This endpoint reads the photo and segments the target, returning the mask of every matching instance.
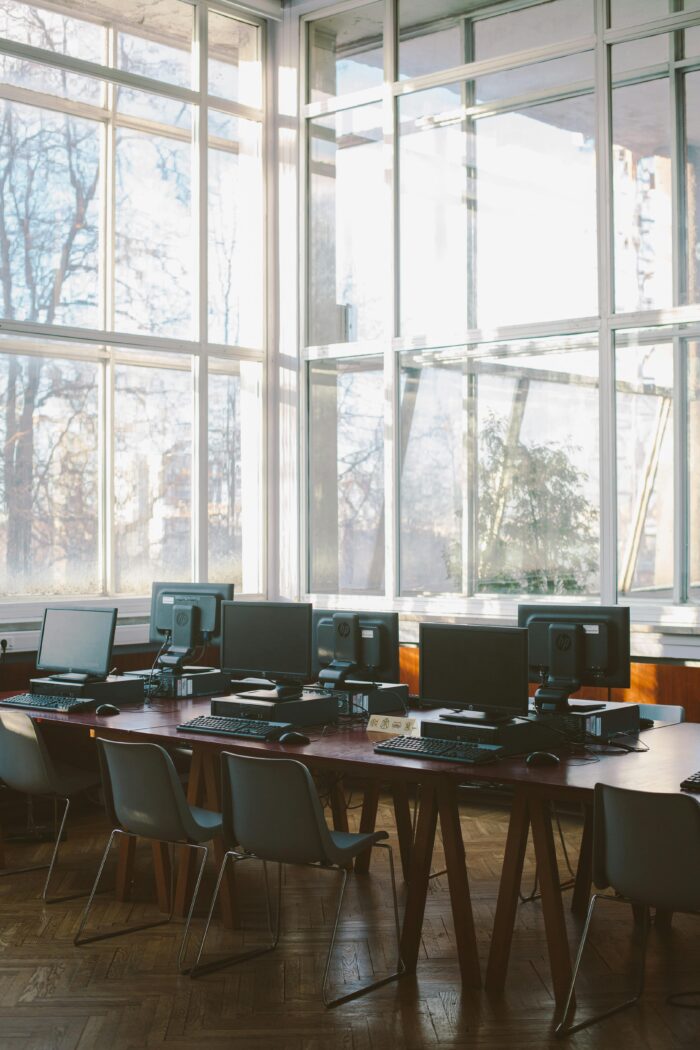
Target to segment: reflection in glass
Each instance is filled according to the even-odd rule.
[[[211,95],[259,108],[262,104],[262,68],[260,48],[260,29],[254,25],[210,11],[208,18],[208,90]]]
[[[117,132],[116,161],[116,248],[115,275],[115,329],[123,331],[150,332],[155,334],[190,338],[192,334],[192,303],[191,292],[194,268],[191,219],[191,149],[189,143],[121,128]]]
[[[388,229],[383,160],[382,114],[380,105],[371,105],[310,121],[309,305],[309,342],[314,345],[380,338],[384,334],[387,297],[387,233]]]
[[[672,300],[672,176],[669,140],[670,130],[669,87],[667,77],[614,89],[612,95],[613,131],[613,171],[615,262],[615,308],[619,311],[631,311],[668,306]]]
[[[384,400],[382,362],[378,357],[338,361],[317,361],[309,363],[309,497],[308,518],[310,563],[309,590],[316,593],[382,593],[384,588]]]
[[[594,70],[594,57],[592,52],[584,52],[570,56],[532,64],[479,77],[475,81],[476,101],[480,103],[490,102],[538,92],[542,92],[579,83],[593,84]]]
[[[3,450],[3,468],[0,472],[0,570],[3,597],[34,594],[59,595],[99,592],[100,586],[98,559],[98,366],[93,363],[35,356],[21,356],[11,353],[0,353],[0,446]]]
[[[101,183],[98,179],[102,130],[97,122],[7,101],[0,101],[0,169],[3,173],[0,201],[0,250],[2,279],[0,283],[0,316],[27,321],[97,327],[99,323],[99,290],[98,257]]]
[[[599,590],[598,465],[598,351],[589,338],[576,341],[556,340],[484,346],[479,353],[439,352],[401,355],[401,434],[400,557],[402,594],[441,593],[597,594]]]
[[[191,578],[192,434],[191,372],[186,369],[180,371],[117,364],[115,372],[114,413],[114,500],[115,588],[118,593],[148,593],[153,579],[183,580]]]
[[[648,345],[625,345],[625,337],[618,337],[616,356],[617,479],[618,501],[618,586],[621,595],[635,595],[668,599],[672,596],[673,574],[673,347],[671,342]]]
[[[126,22],[130,29],[120,28],[117,37],[117,66],[130,72],[183,87],[191,87],[191,56],[194,22],[194,7],[182,0],[158,0],[158,3],[140,3],[133,6],[133,11],[123,10],[128,5],[120,5],[121,23]]]
[[[65,13],[56,11],[41,4],[30,4],[14,0],[0,0],[0,36],[59,54],[66,55],[101,64],[106,62],[106,26],[79,19],[80,12],[87,13],[92,5],[87,2],[62,4],[64,10],[73,7],[78,18]]]
[[[310,22],[308,32],[309,74],[309,102],[319,101],[350,92],[379,86],[383,81],[383,34],[384,2],[380,1]]]
[[[208,405],[208,437],[209,459],[208,488],[208,522],[209,580],[235,583],[237,591],[250,594],[261,593],[263,545],[261,469],[262,463],[261,365],[254,362],[242,362],[232,371],[222,364],[214,365],[210,358]]]
[[[118,86],[116,92],[118,112],[162,124],[172,126],[191,133],[193,121],[193,107],[179,100],[140,91],[135,89]]]
[[[261,125],[238,118],[230,118],[236,121],[237,141],[233,149],[209,149],[209,194],[208,198],[209,232],[208,280],[209,284],[209,341],[222,344],[261,348],[263,339],[263,204],[262,199],[263,179],[261,159]]]

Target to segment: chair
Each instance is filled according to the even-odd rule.
[[[616,1013],[637,1002],[643,991],[645,958],[649,924],[649,908],[655,907],[664,911],[700,912],[700,807],[695,799],[682,794],[662,794],[617,788],[597,783],[594,797],[593,880],[598,889],[612,888],[616,896],[594,893],[591,899],[561,1022],[555,1031],[558,1036],[568,1035]],[[582,956],[595,906],[599,900],[618,902],[622,900],[636,907],[640,916],[640,947],[636,992],[633,997],[603,1012],[572,1025],[567,1024]]]
[[[50,863],[1,871],[2,876],[48,869],[42,893],[42,900],[46,903],[69,900],[84,895],[78,894],[49,899],[48,890],[57,859],[59,848],[70,806],[70,799],[78,793],[99,783],[98,773],[56,762],[51,757],[41,734],[32,718],[25,712],[10,710],[0,710],[0,778],[10,788],[23,793],[62,800],[65,804]]]
[[[639,704],[639,717],[661,722],[676,723],[680,723],[685,722],[686,718],[685,713],[685,707],[678,705]]]
[[[106,810],[113,827],[99,867],[93,887],[74,939],[75,946],[163,925],[171,921],[173,914],[173,892],[171,864],[171,910],[168,918],[92,935],[81,938],[115,835],[133,835],[174,845],[184,845],[203,853],[182,938],[177,966],[183,972],[191,921],[208,853],[207,847],[202,845],[221,832],[222,819],[220,814],[188,804],[172,760],[164,748],[154,743],[132,743],[98,739],[99,753]]]
[[[361,834],[328,830],[311,774],[303,764],[294,760],[244,757],[224,752],[222,758],[223,835],[226,851],[219,873],[201,942],[190,976],[236,963],[273,950],[278,944],[281,920],[281,870],[283,864],[303,865],[338,871],[341,876],[341,888],[322,981],[322,999],[326,1007],[339,1005],[397,978],[405,971],[400,952],[399,920],[392,847],[382,841],[389,836],[383,831]],[[394,973],[339,998],[329,999],[327,995],[328,976],[347,880],[347,866],[357,855],[374,846],[388,850],[392,888],[397,947],[397,967]],[[235,863],[255,858],[263,862],[267,903],[267,914],[271,943],[267,946],[199,966],[219,890],[229,858]],[[267,875],[267,862],[278,863],[277,914],[276,930],[272,930],[272,912]]]

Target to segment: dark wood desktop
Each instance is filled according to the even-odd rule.
[[[336,828],[348,827],[340,777],[360,778],[366,786],[360,826],[367,831],[374,826],[380,787],[388,787],[393,794],[403,867],[408,886],[402,938],[403,957],[409,972],[417,967],[436,827],[440,820],[461,976],[466,986],[482,986],[470,897],[467,864],[459,819],[458,784],[466,779],[511,786],[514,794],[485,983],[488,990],[498,993],[505,985],[526,843],[531,829],[541,885],[543,913],[556,1001],[562,1003],[572,971],[551,819],[551,802],[561,800],[581,802],[590,814],[594,785],[600,781],[621,787],[660,792],[676,792],[683,777],[700,769],[700,724],[687,723],[650,730],[640,736],[648,752],[563,758],[559,766],[527,766],[523,758],[510,758],[490,765],[471,766],[375,754],[369,734],[361,727],[307,730],[311,742],[303,747],[180,732],[177,725],[209,710],[208,699],[193,701],[162,700],[143,707],[125,708],[121,714],[107,719],[91,713],[41,714],[40,720],[51,724],[50,735],[73,733],[84,736],[156,741],[166,747],[190,747],[193,753],[188,792],[190,803],[219,808],[218,754],[225,750],[268,757],[294,757],[317,773],[334,774],[331,802]],[[159,904],[166,911],[169,904],[169,857],[166,847],[153,847]],[[119,861],[118,895],[128,897],[134,842],[125,841]],[[175,906],[182,914],[190,891],[190,869],[180,861]],[[579,909],[586,904],[590,887],[590,868],[580,864],[573,904]],[[409,811],[409,785],[419,785],[419,813],[413,838]],[[233,921],[234,886],[230,881],[222,903],[222,917],[227,924]],[[590,819],[585,826],[583,856],[590,856]],[[368,857],[359,859],[358,870],[368,870]]]

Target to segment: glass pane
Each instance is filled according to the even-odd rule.
[[[263,260],[263,178],[261,158],[261,125],[239,118],[227,117],[227,128],[237,135],[229,149],[209,149],[209,255],[208,270],[209,292],[209,340],[215,343],[261,348],[263,341],[263,291],[264,283]]]
[[[660,34],[654,36],[616,45],[611,50],[611,69],[614,80],[631,71],[638,71],[669,62],[669,40],[668,35]]]
[[[638,346],[632,345],[634,338],[618,339],[616,351],[617,476],[618,494],[618,585],[620,595],[635,595],[668,600],[672,598],[673,572],[673,382],[673,346],[670,341]]]
[[[501,56],[514,52],[560,42],[593,33],[593,3],[589,0],[549,0],[549,2],[483,19],[474,20],[474,58],[480,60]]]
[[[594,97],[588,94],[475,121],[477,163],[475,240],[476,326],[485,327],[590,315],[597,313],[597,268]]]
[[[310,591],[318,593],[382,593],[384,588],[384,399],[382,361],[379,357],[329,362],[314,362],[309,365],[309,535]]]
[[[594,56],[592,52],[584,52],[572,56],[533,64],[477,78],[475,82],[475,94],[477,103],[489,102],[537,92],[542,92],[582,82],[593,84],[594,70]]]
[[[687,29],[684,33],[684,48],[686,57],[696,57],[700,52],[700,26]]]
[[[672,178],[669,140],[670,134],[669,84],[666,78],[613,89],[613,170],[615,269],[615,306],[618,311],[631,311],[668,306],[672,300]]]
[[[388,219],[386,201],[381,106],[371,105],[310,121],[309,310],[309,342],[314,345],[381,338],[384,334],[387,305],[387,239]]]
[[[14,0],[4,0],[0,6],[0,36],[22,43],[54,52],[58,54],[67,55],[102,64],[106,62],[107,35],[105,26],[96,24],[49,9],[39,4],[27,4]],[[87,3],[63,3],[64,9],[75,7],[78,16],[81,8],[86,11]]]
[[[686,74],[685,81],[686,160],[687,256],[687,301],[691,303],[700,301],[700,71]]]
[[[241,362],[235,371],[215,371],[210,360],[208,407],[208,432],[209,454],[208,501],[209,580],[235,583],[237,593],[260,593],[262,589],[262,566],[264,550],[264,535],[262,511],[262,367],[256,362]]]
[[[260,33],[259,27],[210,11],[208,22],[208,86],[209,94],[255,107],[262,107],[262,73]]]
[[[194,268],[191,209],[191,147],[187,142],[126,129],[118,129],[116,153],[116,209],[115,330],[147,332],[164,336],[192,337],[192,288]]]
[[[401,34],[399,49],[399,79],[412,78],[462,65],[466,62],[464,40],[460,25],[457,23],[448,28],[431,30],[430,25],[409,25]],[[400,10],[404,10],[402,2]]]
[[[153,579],[185,580],[191,578],[192,438],[192,378],[189,369],[179,371],[119,364],[115,368],[114,417],[114,511],[115,585],[118,593],[149,593]]]
[[[55,595],[94,593],[100,590],[98,559],[98,482],[99,460],[97,416],[99,400],[99,367],[94,363],[0,353],[0,446],[3,450],[3,468],[0,472],[0,558],[3,596],[38,594]]]
[[[0,80],[4,83],[63,98],[99,105],[103,105],[104,89],[103,82],[67,72],[43,63],[33,62],[8,55],[0,55]]]
[[[664,17],[676,11],[675,0],[610,0],[610,25],[615,28],[641,23],[658,18]],[[678,4],[679,9],[682,4]]]
[[[192,78],[191,56],[194,21],[194,8],[189,4],[180,0],[160,0],[156,3],[141,0],[136,5],[119,5],[118,14],[119,24],[127,23],[128,30],[120,29],[117,34],[117,67],[127,71],[183,87],[190,87]]]
[[[0,169],[3,173],[0,201],[0,252],[3,260],[0,284],[0,311],[7,318],[44,323],[98,327],[99,323],[99,288],[98,257],[101,184],[98,177],[101,145],[101,125],[80,118],[0,100]]]
[[[478,508],[475,515],[478,550],[477,591],[489,593],[510,592],[529,594],[598,594],[600,586],[599,524],[598,351],[594,336],[569,343],[555,340],[517,344],[474,362],[477,379],[477,462]]]
[[[309,101],[319,101],[350,92],[380,86],[383,81],[383,33],[384,3],[380,1],[311,22],[308,28],[309,78]]]
[[[700,602],[700,344],[696,341],[690,341],[686,344],[688,395],[688,426],[689,528],[689,596],[692,601]]]
[[[400,246],[401,334],[412,335],[431,332],[431,338],[461,341],[468,326],[467,291],[470,232],[473,213],[466,202],[469,185],[467,174],[467,133],[463,118],[462,85],[453,85],[407,95],[399,99],[400,141]]]
[[[119,86],[117,90],[117,112],[181,129],[191,134],[193,119],[193,106],[178,100]]]

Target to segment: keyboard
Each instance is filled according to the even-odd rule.
[[[66,713],[88,710],[96,705],[96,701],[88,698],[80,698],[57,695],[45,695],[24,693],[0,700],[0,705],[26,709],[61,712]]]
[[[700,771],[685,778],[681,783],[680,788],[684,791],[696,793],[700,793]]]
[[[189,722],[178,725],[177,729],[181,731],[222,735],[246,739],[260,740],[275,739],[293,728],[291,723],[286,723],[224,716],[202,715],[195,718]]]
[[[374,745],[374,751],[381,754],[391,754],[414,758],[434,759],[471,764],[479,764],[492,761],[500,757],[504,751],[502,746],[445,739],[402,737],[395,737]]]

